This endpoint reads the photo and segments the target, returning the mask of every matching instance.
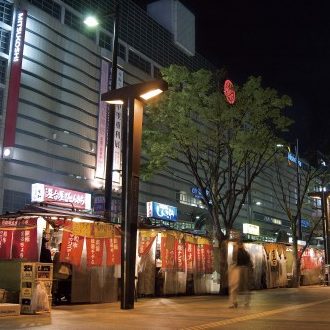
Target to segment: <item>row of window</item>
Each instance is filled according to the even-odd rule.
[[[13,8],[13,4],[5,1],[1,1],[0,4],[0,21],[6,24],[10,25],[12,24]]]
[[[118,56],[125,61],[127,61],[150,75],[152,74],[152,64],[144,58],[131,50],[129,50],[127,57],[127,52],[126,48],[123,44],[119,43],[118,52]],[[83,34],[89,38],[95,41],[96,39],[96,32],[92,30],[87,28],[83,23],[81,18],[69,11],[65,9],[64,23],[79,32]],[[45,0],[29,0],[30,3],[40,8],[55,18],[59,20],[61,19],[61,9],[60,5],[53,1]],[[99,46],[108,50],[112,52],[112,45],[113,41],[111,36],[103,31],[100,31],[99,36]],[[154,67],[154,73],[155,78],[160,78],[160,71],[158,67]],[[1,33],[0,36],[0,47],[3,38],[5,44],[6,37],[1,38]],[[9,49],[8,45],[4,44],[3,47]]]

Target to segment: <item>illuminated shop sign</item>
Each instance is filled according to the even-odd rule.
[[[172,206],[159,203],[155,202],[147,202],[147,217],[164,220],[171,221],[177,221],[177,208]]]
[[[243,233],[258,236],[260,235],[259,226],[247,223],[243,223]]]
[[[13,62],[17,62],[21,60],[22,54],[22,47],[24,38],[23,37],[25,26],[26,14],[27,13],[22,11],[18,13],[17,18],[14,47],[13,58]]]
[[[192,187],[191,190],[191,192],[194,197],[194,198],[199,199],[203,199],[203,195],[201,191],[198,187]],[[206,190],[206,195],[208,198],[209,194],[209,190]]]
[[[297,164],[297,158],[293,154],[289,152],[288,155],[288,160],[289,164],[292,163]],[[298,159],[298,166],[300,167],[302,166],[302,162]]]
[[[91,194],[81,192],[43,184],[37,183],[32,184],[31,202],[47,202],[52,203],[66,207],[70,208],[74,208],[84,210],[91,210]]]
[[[15,147],[15,138],[17,117],[18,105],[19,93],[21,77],[21,72],[23,53],[25,33],[27,12],[25,11],[20,11],[17,15],[17,19],[16,21],[13,47],[12,52],[12,62],[9,83],[8,88],[8,92],[6,112],[6,117],[4,137],[3,145],[4,149],[7,153],[11,150],[7,148]]]

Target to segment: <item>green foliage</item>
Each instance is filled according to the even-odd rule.
[[[244,201],[252,182],[272,156],[275,149],[275,144],[281,133],[289,128],[291,121],[283,115],[284,109],[292,104],[290,98],[286,96],[279,96],[276,90],[262,87],[261,78],[250,77],[243,86],[235,86],[236,94],[236,102],[232,105],[227,103],[223,94],[219,87],[219,80],[212,72],[205,70],[191,72],[185,67],[173,65],[162,70],[163,79],[168,82],[169,88],[158,102],[147,108],[143,131],[143,148],[148,160],[143,166],[142,171],[144,178],[149,178],[153,173],[166,169],[170,159],[174,160],[184,165],[191,174],[201,191],[210,191],[209,197],[205,194],[204,199],[215,226],[220,229],[220,217],[225,228],[230,229]],[[246,175],[248,169],[249,176]]]

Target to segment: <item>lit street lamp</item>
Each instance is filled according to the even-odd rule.
[[[312,192],[308,194],[310,197],[321,200],[321,218],[323,226],[324,251],[325,255],[325,264],[329,266],[329,251],[330,243],[329,222],[329,203],[330,191],[324,191],[324,189],[321,190],[323,191]]]
[[[161,93],[167,89],[167,84],[162,80],[156,80],[128,86],[110,91],[101,95],[101,100],[113,104],[124,104],[123,109],[123,115],[122,158],[122,201],[121,205],[122,211],[122,227],[121,280],[121,309],[134,309],[135,277],[136,245],[138,210],[139,178],[142,135],[143,106],[143,102]]]

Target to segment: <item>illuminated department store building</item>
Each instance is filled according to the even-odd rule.
[[[95,194],[104,188],[104,168],[100,168],[98,121],[102,83],[108,79],[112,55],[113,19],[110,15],[103,19],[102,27],[90,30],[82,23],[86,13],[95,12],[100,15],[114,11],[114,0],[41,0],[15,1],[5,0],[0,2],[0,98],[1,142],[0,181],[0,212],[15,212],[31,202],[31,184],[40,183]],[[193,70],[202,68],[215,69],[213,65],[195,51],[194,28],[194,15],[179,2],[174,0],[156,2],[145,11],[129,0],[121,0],[118,59],[120,83],[125,86],[160,77],[160,69],[171,64],[184,65]],[[150,182],[140,182],[139,215],[146,217],[146,203],[151,201],[177,207],[179,221],[170,224],[182,229],[204,229],[207,216],[193,187],[184,178],[190,179],[189,173],[173,163],[176,177],[164,173],[156,174]],[[274,238],[280,228],[288,229],[288,221],[277,205],[269,180],[261,175],[255,183],[248,200],[236,222],[237,229],[242,230],[242,223],[248,223],[260,226],[260,238]],[[112,221],[120,221],[119,195],[114,194]],[[301,218],[308,220],[312,214],[311,204],[306,204]],[[295,174],[294,169],[288,167],[287,177]],[[158,15],[160,8],[162,15]]]

